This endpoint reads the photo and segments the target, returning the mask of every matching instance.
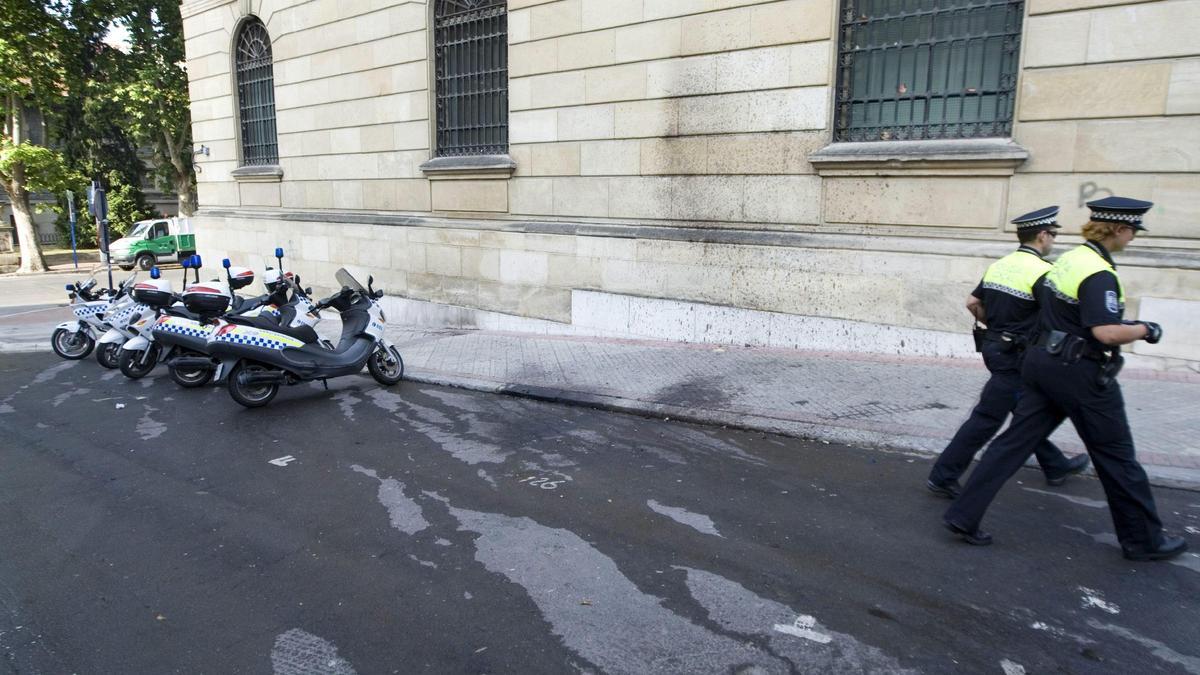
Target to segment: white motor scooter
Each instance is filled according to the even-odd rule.
[[[122,286],[122,292],[129,298],[129,302],[116,306],[104,316],[109,328],[97,341],[96,353],[98,362],[106,368],[115,369],[119,367],[120,348],[127,341],[137,336],[136,325],[154,317],[157,312],[154,308],[136,300],[132,296],[136,272]]]
[[[128,278],[115,289],[95,289],[97,282],[96,276],[100,270],[96,269],[85,281],[65,285],[71,300],[70,306],[76,319],[58,324],[52,332],[51,345],[56,354],[65,359],[76,360],[84,358],[92,352],[98,338],[111,328],[110,319],[114,314],[132,303],[129,292],[136,277],[136,273]]]

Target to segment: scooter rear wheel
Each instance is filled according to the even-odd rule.
[[[85,358],[90,354],[95,345],[95,340],[83,330],[71,332],[64,328],[57,328],[52,335],[52,347],[55,353],[62,358],[70,360],[76,360]]]
[[[242,384],[241,379],[242,373],[261,373],[270,371],[266,367],[256,364],[241,362],[230,373],[228,386],[231,397],[238,403],[249,408],[265,406],[275,397],[279,389],[279,383]]]
[[[368,370],[376,381],[385,386],[395,385],[403,379],[404,363],[396,348],[392,346],[387,348],[379,348],[373,353],[368,361]]]
[[[119,360],[120,344],[110,342],[106,343],[100,344],[96,350],[97,361],[106,368],[115,369],[119,367]]]
[[[140,379],[153,370],[158,361],[160,346],[152,343],[147,349],[149,353],[145,350],[134,350],[120,349],[119,366],[122,373],[130,379]]]
[[[185,388],[195,388],[203,386],[211,381],[215,373],[214,369],[210,368],[178,368],[174,366],[169,366],[170,378],[178,385]],[[184,352],[184,356],[195,356],[199,354],[194,352]]]

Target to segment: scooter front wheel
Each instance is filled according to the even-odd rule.
[[[265,406],[275,397],[280,387],[277,382],[264,383],[260,382],[252,383],[243,383],[244,376],[268,373],[270,369],[257,364],[241,362],[230,373],[228,386],[231,397],[238,403],[249,408]]]
[[[57,328],[52,335],[52,347],[55,353],[62,358],[70,360],[76,360],[84,358],[90,354],[95,345],[95,340],[83,330],[71,332],[64,328]]]
[[[211,381],[215,373],[214,368],[178,368],[174,366],[169,366],[169,372],[172,380],[181,387],[188,388],[194,388],[203,386]],[[193,352],[185,352],[184,356],[194,356],[198,354]]]
[[[368,370],[376,381],[385,386],[395,385],[403,379],[404,367],[403,361],[394,345],[385,348],[380,347],[372,354],[368,362]]]
[[[106,368],[115,369],[119,367],[119,355],[121,344],[110,342],[100,344],[96,350],[97,361]]]
[[[140,379],[149,373],[157,365],[160,348],[158,344],[152,344],[145,350],[135,350],[121,349],[119,357],[119,366],[122,373],[130,379]]]

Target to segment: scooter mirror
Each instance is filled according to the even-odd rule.
[[[222,261],[222,267],[226,269],[230,268],[231,267],[231,263],[230,259],[226,258],[225,257]]]
[[[309,296],[311,296],[314,290],[310,287],[304,289],[305,294]]]

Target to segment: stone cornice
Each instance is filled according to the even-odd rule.
[[[234,3],[237,0],[194,0],[190,2],[183,3],[180,9],[181,17],[186,19],[214,8]]]
[[[301,222],[360,224],[602,237],[799,248],[834,249],[941,255],[994,260],[1014,250],[1017,244],[1014,235],[983,235],[979,232],[947,233],[940,227],[938,232],[907,235],[874,232],[770,231],[705,227],[701,224],[687,225],[651,225],[635,223],[541,221],[499,218],[492,220],[441,218],[415,214],[312,210],[287,210],[264,208],[206,207],[196,212],[198,217],[244,218],[251,220],[272,219]],[[1200,271],[1200,249],[1164,248],[1155,249],[1143,247],[1121,253],[1117,263],[1123,267],[1172,268]],[[1064,235],[1060,240],[1059,251],[1081,242],[1078,236]]]
[[[822,176],[853,175],[1012,175],[1017,167],[1029,157],[1027,149],[1006,138],[964,139],[833,143],[809,155],[808,159]]]

